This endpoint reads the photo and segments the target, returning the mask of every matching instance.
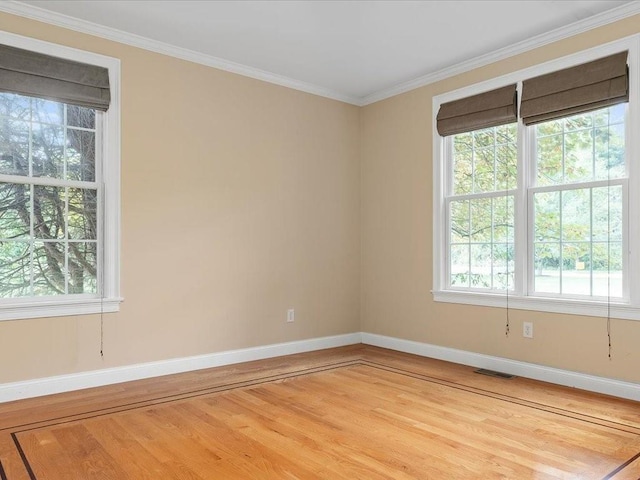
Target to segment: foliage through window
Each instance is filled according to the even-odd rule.
[[[517,185],[517,124],[511,124],[455,135],[452,139],[452,195],[448,197],[449,235],[450,283],[452,287],[499,289],[513,288],[514,218],[514,201],[513,190]]]
[[[98,253],[100,199],[99,174],[96,144],[99,119],[95,110],[11,93],[0,93],[0,297],[11,298],[67,295],[72,294],[97,294],[99,290]]]
[[[627,196],[627,171],[625,161],[625,103],[580,115],[539,124],[535,127],[536,163],[534,185],[530,189],[530,202],[533,207],[533,289],[534,293],[581,295],[597,297],[623,297],[623,233],[626,220],[623,207]]]
[[[517,123],[453,135],[447,139],[450,174],[449,194],[445,199],[448,222],[448,251],[449,287],[455,289],[488,290],[514,290],[516,249],[526,249],[531,279],[529,292],[534,295],[557,296],[622,297],[624,276],[623,234],[625,226],[624,206],[627,194],[627,171],[625,161],[625,103],[615,106],[528,127],[535,155],[523,157],[522,168],[533,173],[526,188],[531,218],[527,223],[532,225],[528,245],[515,245],[515,214],[518,185]]]

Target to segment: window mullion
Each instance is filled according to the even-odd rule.
[[[522,296],[527,294],[529,265],[529,232],[533,231],[530,225],[530,217],[528,206],[528,191],[531,175],[531,165],[535,160],[535,156],[532,152],[533,145],[530,141],[530,129],[520,120],[517,125],[518,129],[517,146],[517,176],[518,188],[514,198],[514,219],[515,225],[514,240],[515,258],[514,289],[516,294]],[[521,92],[521,83],[519,87]]]

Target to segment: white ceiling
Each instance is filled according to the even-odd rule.
[[[164,1],[142,0],[117,1],[111,0],[27,0],[19,3],[34,6],[192,51],[227,63],[240,72],[245,67],[290,80],[337,98],[343,98],[359,104],[381,92],[423,76],[428,75],[602,13],[635,2],[607,0],[603,1],[331,1]]]

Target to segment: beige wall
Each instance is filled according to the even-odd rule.
[[[432,285],[432,100],[433,96],[632,34],[640,32],[640,19],[638,16],[421,88],[363,108],[361,120],[362,176],[362,270],[361,323],[363,331],[402,338],[597,375],[640,382],[640,322],[612,320],[613,359],[608,359],[606,319],[510,310],[511,336],[505,337],[506,313],[504,309],[435,303],[430,292]],[[522,321],[533,321],[535,338],[530,340],[522,338]]]
[[[122,290],[125,300],[119,313],[105,315],[104,360],[100,359],[100,328],[99,315],[0,322],[0,383],[130,364],[359,331],[360,204],[359,109],[350,105],[21,18],[1,14],[0,29],[122,59]],[[296,308],[296,322],[284,323],[288,307]]]
[[[120,313],[105,315],[104,359],[99,358],[100,328],[99,315],[0,322],[0,383],[357,331],[371,332],[615,378],[640,382],[640,322],[612,320],[613,360],[607,358],[606,319],[511,311],[512,336],[504,337],[505,310],[438,303],[432,301],[432,219],[431,108],[432,96],[640,31],[640,19],[636,17],[360,109],[345,104],[13,16],[0,13],[0,29],[116,57],[122,62],[122,290],[125,300]],[[523,320],[535,321],[535,339],[526,341],[519,335]],[[285,310],[296,307],[296,323],[285,324]]]

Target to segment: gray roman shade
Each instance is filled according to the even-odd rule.
[[[521,107],[521,116],[525,124],[529,125],[585,112],[628,101],[629,97],[627,60],[627,52],[625,51],[600,59],[523,81],[523,87]]]
[[[30,96],[48,99],[104,111],[108,109],[110,101],[110,93],[108,72],[107,68],[77,62],[0,44],[0,91],[10,92]]]
[[[517,121],[517,101],[516,84],[442,104],[437,115],[437,130],[441,137],[510,123]]]

